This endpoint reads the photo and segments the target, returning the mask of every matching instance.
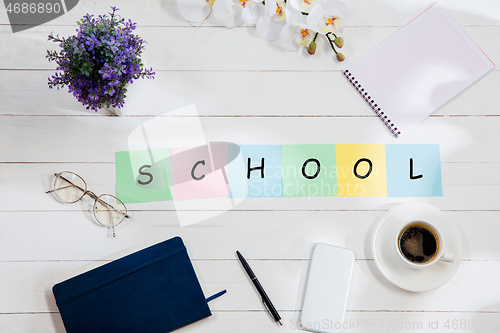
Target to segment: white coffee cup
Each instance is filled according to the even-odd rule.
[[[436,226],[424,221],[414,221],[405,225],[398,233],[395,240],[395,248],[398,258],[409,267],[416,269],[422,269],[430,266],[439,261],[450,263],[454,263],[455,257],[453,254],[443,252],[444,246],[444,242],[440,232]]]

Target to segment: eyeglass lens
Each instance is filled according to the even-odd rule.
[[[124,204],[117,198],[111,195],[107,194],[103,194],[96,199],[93,210],[95,218],[98,222],[104,226],[109,227],[117,226],[118,224],[122,222],[127,214],[127,211]]]

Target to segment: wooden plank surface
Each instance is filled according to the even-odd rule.
[[[164,70],[156,72],[155,80],[138,80],[130,88],[125,108],[126,116],[155,116],[191,104],[195,104],[201,116],[231,116],[264,117],[303,116],[338,117],[377,117],[371,109],[345,79],[339,70],[310,71],[177,71]],[[74,116],[109,115],[105,111],[96,113],[85,109],[65,88],[60,90],[48,90],[47,79],[56,72],[47,69],[34,71],[26,70],[9,70],[0,72],[4,79],[0,81],[0,115]],[[455,116],[468,117],[498,116],[497,107],[500,103],[500,97],[495,84],[500,78],[500,71],[494,71],[434,113],[431,117]],[[283,87],[278,97],[266,93],[278,87]],[[481,105],[479,108],[476,97],[481,94]],[[213,81],[217,82],[217,88],[213,87]],[[315,77],[314,81],[309,80],[311,75]],[[17,102],[23,97],[23,103]]]
[[[238,144],[287,144],[300,143],[305,144],[328,143],[375,143],[379,144],[404,143],[432,143],[440,144],[441,158],[443,162],[500,162],[500,155],[496,154],[490,145],[495,140],[496,130],[500,125],[500,117],[432,117],[425,120],[417,128],[401,138],[395,139],[377,117],[311,117],[305,115],[301,117],[239,117],[235,116],[215,117],[201,117],[194,120],[202,126],[206,142],[232,142]],[[113,162],[115,151],[129,150],[129,139],[134,142],[138,140],[130,134],[148,121],[157,122],[161,121],[173,125],[183,123],[185,119],[181,117],[156,118],[152,117],[93,117],[47,116],[42,117],[22,116],[3,116],[0,137],[3,147],[0,161],[5,162]],[[183,135],[183,127],[168,132],[157,134],[155,139],[166,148],[176,146],[169,144],[170,139]]]
[[[120,13],[123,17],[130,18],[141,26],[190,26],[180,14],[177,8],[177,1],[145,0],[138,6],[129,0],[122,0],[118,2],[110,0],[103,0],[99,1],[80,1],[79,5],[65,15],[43,25],[57,26],[66,25],[74,25],[86,12],[97,15],[108,12],[111,6],[115,6],[120,9]],[[403,3],[395,3],[388,1],[359,0],[348,4],[351,12],[351,17],[348,26],[402,26],[428,7],[433,3],[426,0],[419,0]],[[500,18],[498,2],[490,0],[462,1],[458,3],[453,0],[443,0],[439,2],[454,18],[461,26],[497,25]],[[222,26],[212,15],[202,26]],[[7,12],[3,10],[0,14],[0,24],[8,24]]]
[[[178,225],[176,214],[172,211],[131,211],[133,219],[116,228],[117,236],[112,242],[106,240],[106,229],[95,224],[88,215],[80,211],[67,211],[56,214],[52,211],[40,212],[2,212],[0,226],[13,237],[3,239],[5,249],[0,255],[0,261],[10,262],[34,261],[95,260],[112,260],[175,235],[180,235],[186,239],[191,257],[198,260],[219,259],[224,260],[235,259],[234,253],[239,247],[249,259],[296,259],[305,260],[310,257],[310,246],[318,242],[337,244],[351,248],[355,251],[358,259],[372,260],[373,256],[370,249],[371,237],[375,225],[387,208],[394,205],[383,206],[378,210],[353,210],[331,211],[314,210],[294,211],[280,211],[246,210],[225,212],[205,222],[182,228]],[[480,261],[485,260],[499,261],[500,257],[496,240],[500,227],[492,227],[500,215],[497,211],[444,211],[455,223],[463,238],[464,260]],[[258,249],[252,244],[263,235]],[[214,247],[214,239],[225,240]],[[33,245],[27,248],[24,243]],[[19,239],[27,239],[20,243]]]
[[[413,311],[417,310],[438,312],[443,309],[450,311],[496,311],[498,306],[495,301],[500,295],[500,290],[473,289],[469,285],[491,285],[497,280],[496,276],[486,273],[499,269],[500,263],[493,261],[485,262],[467,261],[463,262],[456,277],[446,285],[431,292],[419,293],[403,292],[384,278],[377,269],[373,261],[357,260],[353,277],[354,278],[347,307],[350,310],[363,310],[374,311],[386,309],[401,311]],[[29,312],[58,312],[52,294],[52,286],[66,276],[60,272],[76,271],[77,266],[91,267],[88,263],[75,261],[53,262],[4,262],[0,264],[3,274],[2,281],[17,281],[16,285],[2,290],[2,298],[13,300],[7,304],[0,305],[1,313],[14,312],[20,313]],[[227,295],[216,302],[210,303],[211,309],[219,311],[262,311],[262,302],[254,288],[249,282],[238,260],[194,260],[193,265],[206,295],[212,295],[223,289],[227,289]],[[258,260],[249,261],[263,286],[265,286],[277,309],[285,311],[300,311],[309,260]],[[463,293],[451,293],[457,289]]]
[[[336,61],[330,46],[324,38],[317,39],[318,47],[315,56],[308,55],[305,49],[294,52],[283,51],[278,41],[271,42],[262,40],[255,35],[254,28],[227,29],[223,27],[210,28],[188,27],[163,27],[141,26],[135,32],[148,42],[143,55],[147,66],[158,70],[223,71],[318,71],[342,69],[380,43],[399,29],[399,27],[354,27],[345,30],[342,36],[346,41],[342,51],[346,56],[346,61],[341,63]],[[75,26],[38,26],[24,34],[12,34],[9,25],[0,26],[0,32],[4,37],[5,46],[0,51],[3,62],[0,69],[55,69],[56,66],[45,59],[46,49],[57,50],[57,44],[46,40],[51,31],[65,37],[74,33]],[[500,43],[490,43],[488,36],[496,32],[496,26],[471,26],[463,28],[492,60],[498,64],[500,56]],[[22,58],[13,56],[14,49],[24,53]],[[182,45],[182,53],[178,53],[178,48],[173,45]],[[229,47],[236,44],[239,47]]]

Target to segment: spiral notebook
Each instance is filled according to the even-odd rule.
[[[344,75],[396,137],[405,134],[428,116],[494,68],[494,64],[439,4],[435,4],[421,14],[362,57],[351,64],[343,71]]]

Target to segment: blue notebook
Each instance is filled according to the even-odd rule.
[[[169,332],[209,316],[211,312],[200,285],[181,237],[175,237],[144,249],[57,284],[52,289],[67,333],[88,332],[125,332],[158,333]]]

